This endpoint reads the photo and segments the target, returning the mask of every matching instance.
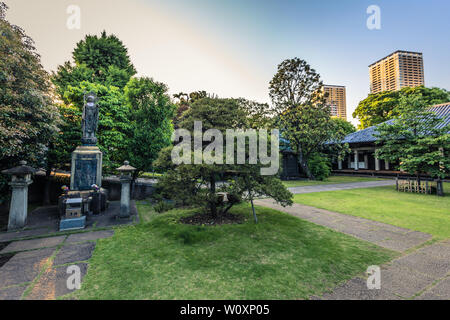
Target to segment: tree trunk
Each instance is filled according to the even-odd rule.
[[[210,201],[210,209],[211,213],[215,219],[217,216],[217,211],[216,192],[216,183],[214,175],[212,175],[210,179],[210,193],[213,198]]]
[[[51,181],[51,172],[52,172],[51,168],[47,168],[46,170],[46,174],[44,191],[43,202],[43,206],[49,206],[51,203],[50,197]]]
[[[315,178],[311,171],[310,170],[307,162],[306,159],[304,159],[303,153],[300,148],[299,153],[299,164],[301,165],[303,172],[307,175],[308,179],[313,180],[315,180]]]

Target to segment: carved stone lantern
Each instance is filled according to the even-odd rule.
[[[137,169],[131,166],[130,166],[128,161],[125,161],[123,166],[116,169],[120,172],[121,191],[121,195],[120,210],[119,218],[130,218],[130,186],[132,179],[132,173]]]
[[[26,165],[26,161],[20,161],[20,166],[1,171],[2,173],[11,176],[11,181],[9,184],[12,189],[12,194],[10,207],[8,227],[8,231],[20,229],[25,227],[27,221],[28,201],[28,186],[32,183],[31,176],[37,170]]]

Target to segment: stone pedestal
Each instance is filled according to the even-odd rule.
[[[70,190],[82,191],[91,190],[93,183],[100,187],[102,182],[102,153],[97,146],[79,146],[72,154],[71,175]]]
[[[121,191],[120,212],[120,218],[129,218],[130,216],[130,185],[132,180],[131,177],[127,176],[123,176],[120,178],[121,186]]]
[[[27,221],[28,205],[28,186],[33,182],[29,179],[21,179],[10,182],[10,186],[12,187],[12,195],[10,207],[8,227],[8,231],[20,229],[25,227]]]

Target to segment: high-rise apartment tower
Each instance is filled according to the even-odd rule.
[[[415,87],[424,85],[424,76],[423,57],[422,53],[405,51],[397,51],[374,63],[369,66],[370,82],[370,89],[371,93],[378,93],[384,91],[396,91],[406,87]]]
[[[324,91],[327,95],[326,99],[326,103],[331,109],[331,116],[338,117],[343,119],[347,119],[346,108],[346,87],[344,86],[328,85],[324,85]]]

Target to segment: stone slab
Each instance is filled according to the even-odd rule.
[[[82,216],[82,217],[67,219],[61,219],[59,227],[59,231],[63,231],[74,230],[84,229],[86,225],[86,216]]]
[[[48,247],[53,247],[58,245],[62,243],[67,236],[59,236],[57,237],[43,238],[30,240],[26,240],[16,241],[11,243],[5,248],[0,252],[0,254],[12,252],[31,250]]]
[[[424,240],[417,239],[413,239],[406,237],[402,237],[400,236],[395,238],[391,238],[379,241],[374,241],[374,243],[385,248],[396,251],[403,252],[407,250],[415,247],[425,242]]]
[[[442,259],[450,261],[450,247],[442,243],[437,243],[439,244],[435,244],[419,249],[418,252],[419,252]]]
[[[24,230],[19,232],[6,232],[0,233],[0,242],[6,242],[20,240],[28,238],[32,238],[38,236],[53,236],[54,234],[59,232],[59,225],[60,219],[57,206],[45,207],[36,209],[32,213],[33,219],[30,219],[30,214],[27,224],[28,230]],[[130,202],[131,219],[115,219],[120,213],[120,201],[111,201],[106,211],[98,215],[88,216],[86,220],[86,230],[91,230],[95,228],[107,228],[120,225],[128,225],[140,222],[135,201]]]
[[[48,261],[56,249],[50,248],[18,253],[13,257],[4,265],[0,269],[0,288],[31,282],[39,273]]]
[[[387,290],[383,288],[379,290],[376,289],[372,290],[368,289],[366,281],[360,278],[354,278],[338,287],[331,293],[327,293],[323,295],[322,299],[325,300],[401,300],[401,298],[393,294]]]
[[[395,260],[394,259],[393,264],[408,268],[419,272],[435,278],[441,278],[447,275],[450,271],[450,260],[446,260],[433,257],[426,254],[422,252],[417,252]]]
[[[65,243],[72,243],[77,242],[90,241],[97,240],[102,238],[106,238],[110,237],[114,235],[114,231],[112,230],[105,230],[103,231],[98,231],[73,234],[68,237]]]
[[[411,298],[416,294],[424,290],[434,282],[435,278],[422,274],[408,268],[398,266],[393,264],[381,270],[381,285],[383,289],[386,289],[391,292],[404,298]]]
[[[47,234],[51,232],[52,230],[48,228],[39,228],[37,229],[27,230],[16,232],[10,232],[0,233],[0,242],[8,242],[14,240],[26,238],[39,236]]]
[[[447,278],[441,281],[432,288],[431,291],[432,292],[435,294],[436,294],[445,299],[450,300],[450,277],[447,277]]]
[[[435,295],[431,292],[427,292],[415,298],[414,300],[425,300],[432,301],[445,300],[449,300],[442,297]]]
[[[84,261],[90,259],[95,248],[96,242],[85,242],[81,243],[66,245],[61,248],[57,254],[53,262],[54,266]]]
[[[77,289],[69,289],[67,285],[67,280],[73,274],[68,272],[68,266],[63,266],[61,267],[56,267],[48,269],[45,273],[42,274],[40,278],[35,284],[26,298],[28,300],[53,300],[64,295],[74,292]],[[76,265],[80,268],[81,281],[87,273],[88,264],[84,263],[77,263]]]
[[[4,289],[0,289],[0,300],[20,300],[23,294],[27,287],[25,286],[15,286],[17,287],[12,287]]]

